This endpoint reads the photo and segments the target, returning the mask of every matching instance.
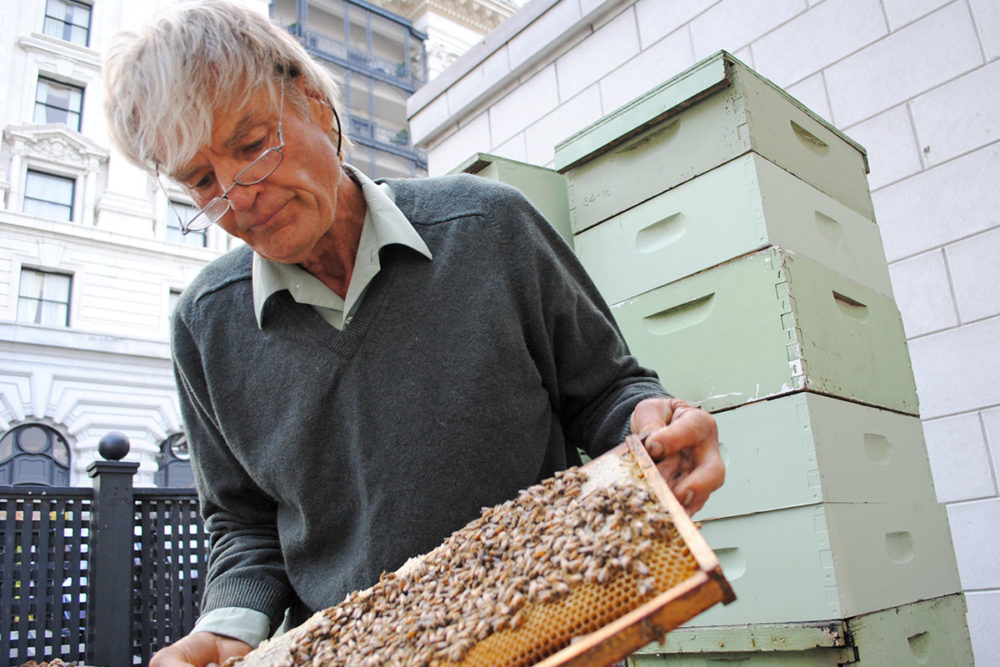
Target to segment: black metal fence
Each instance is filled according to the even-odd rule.
[[[201,522],[193,489],[133,488],[133,477],[139,464],[116,461],[98,461],[88,468],[94,488],[0,487],[0,665],[19,666],[29,661],[46,662],[56,658],[104,667],[146,664],[155,651],[188,633],[197,617],[204,580],[208,540]]]

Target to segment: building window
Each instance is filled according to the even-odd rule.
[[[72,277],[69,275],[26,268],[21,269],[17,311],[17,322],[28,323],[56,327],[69,327],[69,311]]]
[[[47,219],[62,221],[73,221],[73,205],[75,190],[75,179],[28,169],[26,176],[23,210],[25,214]]]
[[[68,444],[61,434],[51,427],[41,424],[29,423],[15,427],[0,437],[0,485],[24,485],[69,486],[70,453]]]
[[[46,35],[82,46],[88,46],[91,15],[91,7],[86,4],[72,0],[47,0],[43,31]]]
[[[169,211],[167,217],[167,232],[166,237],[168,242],[199,247],[207,247],[207,229],[192,231],[186,235],[181,232],[181,219],[186,223],[199,213],[199,209],[189,204],[173,200],[170,200],[168,204]]]
[[[82,107],[83,88],[64,83],[40,76],[38,80],[34,116],[34,123],[63,123],[76,130],[80,131]]]

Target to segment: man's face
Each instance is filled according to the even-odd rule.
[[[327,134],[332,124],[332,113],[327,105],[316,98],[306,97],[306,114],[300,114],[295,105],[285,103],[282,118],[284,143],[282,162],[268,178],[254,185],[232,187],[227,196],[232,207],[218,223],[230,234],[243,240],[263,257],[279,262],[300,263],[307,260],[324,234],[332,234],[337,200],[337,186],[343,173],[334,144]],[[198,206],[203,206],[231,185],[235,176],[265,150],[279,145],[278,132],[279,114],[265,89],[254,94],[245,108],[219,111],[214,119],[211,143],[199,150],[191,161],[175,172],[174,177],[192,193]],[[299,84],[285,81],[288,88]]]

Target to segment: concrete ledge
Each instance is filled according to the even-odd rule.
[[[522,73],[534,66],[611,10],[621,5],[621,0],[533,0],[516,12],[437,77],[415,92],[407,101],[407,113],[414,145],[424,148],[467,113],[493,94],[517,79]]]

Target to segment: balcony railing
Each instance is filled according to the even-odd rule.
[[[408,129],[397,127],[390,127],[363,117],[349,115],[348,135],[352,141],[394,154],[412,161],[420,168],[426,170],[427,166],[426,151],[414,148],[410,143],[410,135]]]
[[[423,58],[419,57],[413,62],[400,61],[394,62],[357,49],[344,42],[319,33],[293,25],[285,27],[289,32],[296,36],[306,49],[312,54],[326,60],[334,62],[344,67],[360,71],[376,78],[399,86],[411,93],[426,82],[422,64]],[[414,41],[414,48],[419,49],[422,56],[423,43]]]

